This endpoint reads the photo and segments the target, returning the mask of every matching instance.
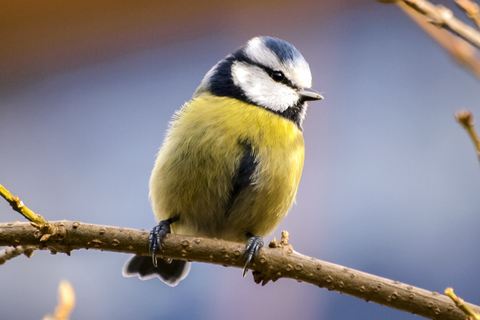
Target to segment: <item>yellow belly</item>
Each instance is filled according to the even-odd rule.
[[[218,97],[205,93],[187,103],[177,113],[157,158],[150,182],[150,192],[153,210],[158,221],[177,216],[181,219],[172,225],[172,232],[180,234],[213,237],[229,240],[243,242],[247,240],[246,233],[264,236],[276,228],[293,204],[302,172],[304,157],[304,142],[302,133],[293,122],[263,108],[225,97]],[[232,191],[232,178],[245,150],[241,142],[249,143],[258,162],[253,177],[253,183],[240,193],[229,212],[228,217],[225,213],[225,205],[228,201]]]

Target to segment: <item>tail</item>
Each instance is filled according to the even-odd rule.
[[[162,259],[157,259],[157,267],[153,267],[152,258],[148,256],[134,256],[128,260],[123,269],[122,274],[126,277],[138,276],[142,280],[147,280],[156,277],[171,287],[175,286],[188,275],[191,266],[191,262],[179,260],[173,260],[169,263]]]

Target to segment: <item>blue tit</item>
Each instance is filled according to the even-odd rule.
[[[152,257],[135,256],[128,261],[123,270],[124,277],[137,275],[142,279],[157,277],[170,286],[176,286],[189,272],[191,263],[185,261],[156,259],[156,254],[161,250],[162,240],[167,233],[214,238],[246,243],[244,276],[251,260],[263,245],[263,237],[273,232],[287,214],[295,200],[304,162],[304,143],[302,124],[306,113],[308,101],[323,99],[322,95],[310,88],[312,79],[309,65],[299,51],[292,45],[280,39],[269,37],[255,37],[236,51],[217,63],[205,76],[191,99],[174,116],[155,163],[150,182],[150,195],[153,209],[158,225],[152,230],[149,241]]]

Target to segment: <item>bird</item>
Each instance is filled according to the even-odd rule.
[[[191,268],[191,262],[167,259],[157,259],[156,255],[160,252],[165,235],[169,233],[212,238],[244,243],[246,261],[242,276],[247,273],[249,264],[264,244],[263,237],[273,232],[291,208],[294,203],[304,163],[303,123],[309,101],[322,100],[323,96],[311,88],[312,78],[309,65],[300,52],[292,45],[283,40],[265,35],[253,38],[213,66],[206,74],[190,100],[183,105],[174,115],[155,162],[150,181],[150,195],[152,208],[158,223],[150,232],[149,245],[151,256],[134,256],[124,265],[123,276],[137,276],[143,280],[156,277],[173,287],[186,277]]]

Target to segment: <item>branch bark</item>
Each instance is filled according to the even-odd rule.
[[[281,278],[289,278],[350,295],[361,299],[419,315],[431,319],[465,319],[466,315],[446,296],[436,292],[429,291],[398,282],[299,254],[293,251],[293,246],[273,240],[269,248],[262,248],[254,259],[252,267],[255,281],[264,285],[270,280],[275,281]],[[55,234],[45,239],[40,229],[27,222],[0,223],[0,246],[31,246],[41,249],[70,254],[72,250],[89,249],[144,255],[148,255],[148,231],[67,221],[50,222],[56,229]],[[244,244],[220,240],[169,234],[166,238],[160,256],[168,258],[202,262],[242,268],[245,261],[243,256]],[[466,304],[475,311],[480,313],[480,307],[470,304]]]
[[[440,27],[442,27],[450,31],[469,42],[478,48],[480,48],[480,32],[456,18],[454,16],[451,10],[441,5],[435,5],[425,0],[401,0],[406,4],[410,6],[419,12],[427,16],[431,22]]]
[[[36,248],[28,246],[24,247],[22,246],[18,246],[14,248],[6,247],[0,254],[0,265],[4,264],[7,261],[23,254],[30,258],[33,254],[33,253]]]
[[[477,57],[476,52],[477,52],[476,48],[466,41],[458,37],[446,30],[438,27],[429,22],[430,20],[424,15],[420,13],[410,6],[401,1],[397,2],[397,5],[416,23],[428,34],[448,52],[453,59],[468,70],[472,72],[480,79],[480,61]]]

